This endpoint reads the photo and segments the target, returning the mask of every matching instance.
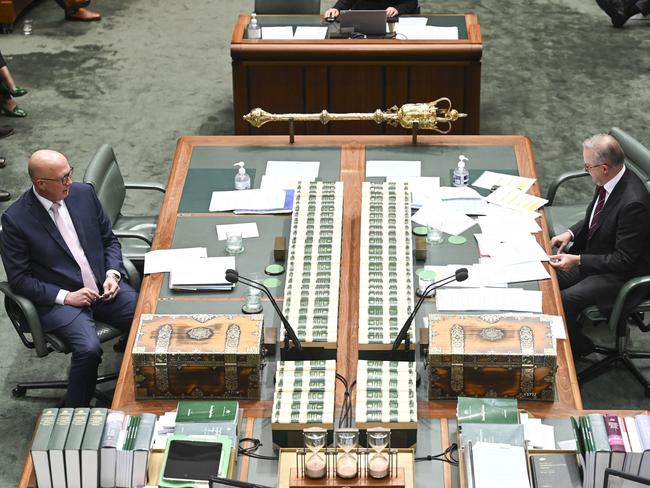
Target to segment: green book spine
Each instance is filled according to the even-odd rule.
[[[48,450],[61,450],[64,448],[71,422],[74,412],[74,408],[61,408],[56,419],[54,427],[51,434],[48,446]]]
[[[81,448],[83,450],[99,450],[103,432],[108,410],[105,408],[94,408],[90,410]]]
[[[138,416],[133,418],[128,435],[125,450],[133,450],[133,445],[137,432],[139,428],[141,418],[142,417]]]
[[[50,438],[55,425],[56,418],[58,414],[58,408],[47,408],[49,409],[44,409],[40,417],[36,432],[33,439],[31,451],[45,451],[47,450]]]
[[[176,419],[176,422],[217,422],[230,421],[236,418],[238,407],[238,401],[211,401],[189,400],[182,400],[178,403]]]
[[[82,443],[90,409],[88,408],[76,408],[73,414],[67,439],[64,448],[67,450],[77,450],[81,448]]]
[[[138,429],[134,439],[133,448],[135,450],[149,450],[154,431],[156,416],[155,414],[145,413],[140,417],[140,421]]]

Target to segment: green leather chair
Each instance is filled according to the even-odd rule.
[[[140,216],[126,216],[121,213],[127,190],[154,190],[164,193],[166,188],[159,184],[143,182],[125,182],[119,168],[113,148],[107,144],[103,144],[98,149],[90,161],[83,178],[84,182],[93,185],[104,210],[112,224],[115,235],[121,240],[123,256],[131,260],[139,270],[143,270],[144,260],[144,254],[150,250],[158,219],[158,215]]]
[[[0,290],[4,295],[5,310],[23,345],[29,349],[33,349],[38,357],[44,357],[54,352],[68,354],[70,351],[67,345],[55,335],[44,331],[35,307],[31,301],[24,297],[13,292],[7,281],[0,281]],[[23,397],[28,390],[41,389],[67,389],[69,383],[65,380],[43,380],[39,381],[17,383],[12,392],[13,397]],[[109,341],[122,335],[122,331],[106,323],[96,321],[96,331],[101,343]],[[132,262],[125,258],[124,263],[126,278],[134,288],[140,289],[140,276]],[[98,376],[97,384],[115,380],[119,374],[111,373]],[[106,405],[111,405],[111,399],[100,391],[95,391],[94,397]]]
[[[645,318],[645,313],[650,311],[650,276],[641,276],[629,280],[619,291],[611,314],[607,316],[595,305],[582,311],[579,320],[587,320],[595,324],[606,323],[615,334],[614,347],[596,346],[594,351],[604,357],[578,373],[578,380],[582,384],[604,372],[610,371],[612,366],[620,364],[627,368],[644,387],[646,396],[650,397],[650,380],[646,379],[639,368],[632,359],[650,359],[650,351],[639,351],[630,349],[629,344],[630,327],[636,327],[644,332],[650,331],[650,325]],[[589,200],[578,204],[561,205],[556,202],[558,188],[568,181],[588,176],[587,172],[579,170],[563,174],[550,185],[547,197],[549,203],[545,212],[551,236],[564,232],[569,226],[583,218]],[[621,129],[615,127],[609,132],[621,145],[624,151],[626,168],[634,172],[645,182],[646,188],[650,193],[650,150]],[[630,297],[642,303],[631,309],[627,304]],[[650,225],[650,222],[643,222],[639,225]]]

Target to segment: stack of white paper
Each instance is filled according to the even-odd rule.
[[[290,26],[272,26],[268,27],[262,27],[262,39],[269,40],[280,40],[293,39],[293,28]]]
[[[431,197],[440,186],[440,177],[414,177],[392,176],[386,176],[386,182],[408,182],[411,195],[411,204],[412,208],[421,208],[427,200]]]
[[[170,289],[195,291],[200,290],[210,290],[215,291],[228,290],[232,290],[234,284],[228,282],[225,278],[225,273],[227,269],[236,269],[235,262],[235,257],[230,256],[228,257],[218,257],[192,258],[175,262],[171,270],[169,280]]]
[[[482,311],[503,310],[542,313],[542,291],[525,290],[520,288],[473,288],[469,289],[453,288],[442,288],[437,291],[436,304],[438,311]]]
[[[328,30],[328,26],[297,26],[293,39],[308,40],[321,40],[326,38]]]
[[[531,488],[528,475],[526,454],[523,447],[504,444],[478,442],[472,446],[473,480],[473,487],[478,488],[498,487],[503,488]]]
[[[406,177],[421,177],[421,161],[401,161],[379,160],[366,161],[366,177],[387,177],[391,176]]]
[[[490,190],[503,186],[512,188],[516,188],[526,193],[534,183],[536,179],[499,173],[490,171],[486,171],[471,185],[473,186]]]
[[[217,191],[212,193],[209,211],[213,212],[228,211],[243,209],[268,210],[280,209],[284,207],[286,198],[286,191],[277,189],[261,190],[263,189],[253,189],[251,190]]]
[[[459,235],[476,224],[476,221],[464,214],[450,209],[443,208],[443,204],[440,200],[430,199],[412,216],[412,221],[421,225],[434,227],[446,233],[453,235]]]
[[[458,40],[459,36],[457,27],[443,27],[423,25],[410,25],[399,22],[395,29],[397,39],[416,40]]]
[[[540,246],[533,235],[523,232],[510,232],[512,233],[492,234],[474,234],[478,243],[479,251],[482,256],[490,256],[495,264],[507,265],[537,261],[548,261],[549,257],[545,250]]]
[[[145,253],[144,274],[148,274],[160,272],[169,272],[177,261],[194,258],[203,258],[207,257],[207,248],[203,247],[197,247],[199,248],[166,249],[151,251]]]
[[[485,198],[488,202],[508,208],[529,212],[533,212],[549,202],[548,200],[528,194],[527,193],[516,188],[505,186],[501,186]]]
[[[484,215],[487,210],[485,201],[477,191],[469,187],[441,187],[432,194],[443,202],[443,210],[449,210],[459,212],[468,215]]]
[[[256,222],[250,222],[252,223],[228,224],[220,225],[216,225],[218,240],[226,240],[229,233],[237,232],[241,233],[242,238],[252,238],[259,237],[259,234]]]

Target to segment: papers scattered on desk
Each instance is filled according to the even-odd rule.
[[[426,26],[427,24],[428,18],[424,16],[410,17],[406,17],[400,16],[398,19],[398,24],[401,26],[410,26],[414,27],[419,26]]]
[[[439,198],[443,204],[443,211],[451,210],[468,215],[484,215],[487,211],[485,201],[477,191],[469,187],[448,187],[444,186],[433,192],[433,196]]]
[[[430,225],[446,233],[453,235],[459,235],[476,224],[476,221],[462,213],[451,210],[443,210],[442,201],[430,199],[413,215],[411,220],[418,224],[426,226]]]
[[[509,213],[506,215],[498,215],[496,214],[478,217],[478,222],[482,233],[487,234],[500,234],[513,231],[511,229],[517,229],[518,231],[530,233],[537,233],[541,231],[541,227],[537,223],[535,219],[512,210],[504,209]],[[488,204],[488,208],[494,206]]]
[[[262,39],[271,40],[280,40],[293,39],[293,28],[290,26],[275,26],[271,27],[262,27]]]
[[[487,201],[507,208],[524,211],[531,212],[535,211],[547,203],[548,203],[548,200],[528,194],[516,188],[501,186],[485,198]]]
[[[505,265],[529,262],[534,261],[548,261],[549,257],[545,250],[539,245],[534,236],[528,233],[516,232],[511,233],[489,234],[474,234],[479,247],[479,251],[482,256],[490,256],[495,264]]]
[[[233,211],[236,213],[248,213],[252,214],[261,213],[287,213],[291,211],[293,203],[293,190],[268,189],[270,190],[255,189],[250,190],[218,191],[212,193],[212,196],[209,209],[211,212],[226,211]]]
[[[228,257],[216,257],[194,258],[178,261],[174,265],[171,270],[169,278],[169,285],[171,289],[197,291],[201,290],[222,291],[232,290],[235,285],[225,280],[225,273],[227,269],[236,269],[235,261],[235,257],[230,256]]]
[[[411,204],[412,208],[420,208],[440,186],[440,177],[411,177],[389,176],[385,178],[387,182],[408,182],[411,193]]]
[[[427,265],[424,267],[426,270],[435,272],[436,276],[432,281],[440,280],[446,277],[454,275],[456,270],[460,268],[467,268],[468,272],[468,278],[461,282],[455,281],[445,285],[445,288],[469,288],[492,287],[507,287],[507,282],[501,280],[501,277],[494,273],[494,267],[481,264],[468,265],[452,264],[450,265]]]
[[[254,221],[250,223],[232,224],[220,225],[216,225],[216,229],[219,242],[220,241],[226,240],[228,233],[239,231],[242,235],[242,238],[252,238],[259,237],[259,234],[257,225]]]
[[[473,288],[469,289],[453,288],[442,288],[437,291],[436,304],[438,311],[493,311],[504,310],[542,313],[542,291],[534,291],[517,288]]]
[[[490,171],[484,171],[483,174],[471,185],[476,187],[491,190],[495,187],[505,186],[511,188],[515,188],[525,192],[527,192],[535,182],[535,178],[530,178],[506,174],[503,174]]]
[[[312,181],[319,176],[320,161],[279,161],[269,160],[266,165],[265,176],[276,177],[294,178],[298,180],[303,180]]]
[[[421,161],[397,161],[375,160],[375,161],[366,161],[366,177],[387,177],[391,176],[406,177],[421,177]]]
[[[207,257],[207,248],[203,247],[195,248],[173,249],[164,249],[146,252],[144,256],[144,274],[148,274],[160,272],[169,272],[177,261],[195,258],[203,258]]]
[[[458,40],[459,38],[458,28],[454,26],[452,27],[445,27],[422,25],[403,24],[400,20],[395,29],[396,33],[396,39],[415,40]]]
[[[323,27],[317,26],[297,26],[293,39],[310,40],[314,40],[325,39],[327,35],[328,29],[327,25]]]

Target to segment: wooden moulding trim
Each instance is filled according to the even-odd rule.
[[[431,56],[435,56],[435,60],[454,59],[462,59],[476,61],[480,60],[482,56],[482,45],[465,40],[459,41],[438,41],[434,43],[427,41],[412,41],[397,44],[393,41],[377,40],[370,40],[362,44],[356,45],[338,40],[329,40],[314,44],[308,44],[298,41],[269,41],[262,43],[231,44],[231,57],[233,61],[262,60],[280,60],[323,61],[328,60],[332,62],[350,60],[380,60],[384,62],[389,62],[393,60],[419,60],[426,61],[431,60]]]
[[[241,456],[240,474],[239,479],[242,481],[247,481],[249,476],[250,456]],[[254,426],[254,418],[247,418],[246,431],[243,437],[248,439],[253,438]],[[239,445],[236,449],[238,450]]]
[[[341,262],[341,270],[339,296],[339,312],[337,362],[337,372],[347,379],[349,385],[356,379],[356,371],[358,352],[359,280],[360,252],[359,248],[360,236],[361,188],[365,173],[365,148],[359,144],[354,143],[342,145],[341,153],[341,163],[340,178],[343,183],[344,203]],[[336,404],[341,405],[343,401],[343,392],[341,384],[337,382]]]
[[[441,418],[440,421],[441,447],[446,448],[445,446],[450,446],[452,443],[449,437],[449,433],[448,422],[446,418]],[[452,481],[451,464],[444,462],[443,465],[443,470],[444,488],[452,488]]]

